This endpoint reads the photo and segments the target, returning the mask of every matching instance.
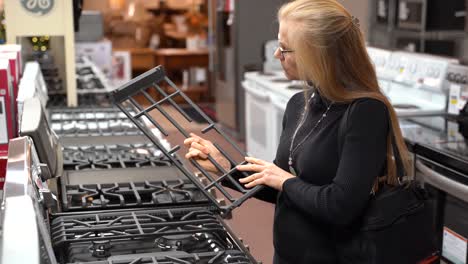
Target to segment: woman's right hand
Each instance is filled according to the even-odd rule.
[[[204,169],[211,172],[216,173],[221,172],[207,159],[209,154],[224,170],[229,171],[231,166],[229,162],[219,151],[213,144],[212,142],[201,137],[193,133],[190,133],[190,137],[184,140],[184,145],[190,148],[189,149],[185,156],[188,159],[192,158],[196,160]]]

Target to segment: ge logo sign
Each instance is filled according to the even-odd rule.
[[[50,12],[52,9],[54,5],[54,0],[21,0],[21,5],[28,11],[36,15],[41,16],[46,14]]]

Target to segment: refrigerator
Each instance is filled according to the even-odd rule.
[[[209,15],[210,19],[209,38],[212,43],[210,50],[210,87],[212,87],[216,102],[215,106],[218,121],[222,128],[236,138],[242,140],[245,136],[245,104],[244,91],[241,85],[244,72],[251,70],[261,70],[265,55],[263,46],[268,40],[277,39],[278,30],[277,11],[286,0],[209,0]]]

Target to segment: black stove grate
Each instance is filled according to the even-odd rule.
[[[117,257],[116,259],[112,258],[108,260],[87,262],[87,264],[201,264],[205,263],[214,264],[248,264],[255,263],[243,252],[235,250],[229,250],[225,251],[221,251],[216,253],[197,253],[189,254],[184,252],[180,252],[159,254],[158,253],[152,254],[130,255]]]
[[[172,155],[182,148],[178,145],[167,152],[159,142],[159,139],[152,133],[149,123],[158,129],[165,136],[169,136],[168,130],[164,128],[162,121],[168,121],[183,137],[188,138],[189,134],[179,123],[175,121],[174,115],[165,110],[162,104],[167,103],[175,109],[178,115],[182,116],[184,120],[190,122],[194,121],[187,114],[175,101],[176,97],[180,99],[197,111],[205,119],[208,126],[201,131],[201,133],[213,132],[220,137],[232,147],[233,151],[237,152],[240,156],[245,157],[246,153],[242,150],[219,129],[210,118],[199,109],[166,75],[162,67],[158,66],[134,79],[127,84],[112,92],[114,102],[128,117],[169,159],[173,159]],[[207,184],[200,183],[199,178],[185,167],[180,164],[175,163],[178,168],[195,184],[200,187],[217,207],[221,210],[222,214],[228,213],[234,208],[238,206],[262,188],[262,186],[258,186],[252,189],[247,189],[242,186],[232,174],[238,172],[234,166],[232,170],[227,171],[209,155],[208,159],[218,170],[222,172],[222,175],[216,179],[196,161],[192,159],[190,161],[193,166],[200,171],[206,179]],[[239,163],[222,148],[217,142],[213,144],[232,165],[245,164],[245,161]],[[226,181],[240,192],[243,196],[235,198],[221,185],[221,181]],[[218,190],[220,194],[224,196],[227,205],[220,204],[214,197],[210,196],[208,191],[213,189]],[[137,98],[144,98],[149,106],[143,105],[137,101]],[[150,95],[156,94],[163,99],[157,100]],[[162,115],[161,120],[157,121],[154,116]],[[242,175],[247,176],[247,172]],[[133,114],[129,109],[133,110]]]
[[[206,204],[208,200],[206,197],[195,185],[188,181],[179,180],[153,181],[136,182],[116,183],[66,185],[65,188],[63,202],[64,210],[70,211],[74,210],[97,209],[112,209],[157,206]]]
[[[205,208],[187,208],[185,209],[176,209],[116,212],[62,216],[53,220],[51,226],[52,242],[60,260],[65,263],[220,263],[252,263],[237,240],[233,238],[217,215]],[[181,260],[188,262],[179,262]]]
[[[72,146],[64,147],[63,152],[63,160],[64,170],[108,169],[123,168],[139,168],[148,167],[171,166],[171,161],[164,156],[161,151],[151,144],[147,143],[142,143],[140,144],[124,144],[108,145],[86,146]]]

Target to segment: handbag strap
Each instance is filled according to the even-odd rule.
[[[351,102],[348,106],[343,115],[339,125],[338,132],[338,148],[340,155],[341,155],[346,134],[346,131],[348,127],[348,121],[350,113],[354,110],[356,103],[359,99],[358,99]],[[399,180],[401,183],[404,178],[404,168],[402,160],[398,149],[396,143],[395,134],[393,133],[393,129],[391,124],[389,124],[389,133],[391,133],[391,144],[395,160],[396,169]],[[389,119],[387,120],[391,120],[389,115]]]

